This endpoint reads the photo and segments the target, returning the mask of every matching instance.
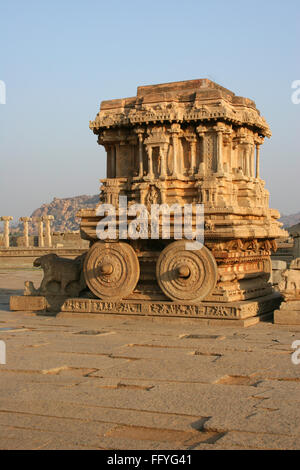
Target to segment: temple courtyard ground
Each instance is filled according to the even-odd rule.
[[[300,338],[300,327],[280,326],[267,321],[248,328],[229,325],[206,326],[193,321],[97,315],[61,314],[55,316],[9,311],[9,295],[22,293],[24,280],[33,280],[37,287],[42,277],[42,271],[1,269],[0,274],[0,339],[6,343],[6,364],[0,364],[0,449],[143,449],[158,450],[179,449],[300,449],[300,366],[292,363],[292,343]]]

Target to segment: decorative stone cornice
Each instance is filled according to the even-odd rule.
[[[199,81],[181,82],[180,91],[169,84],[163,97],[158,91],[158,86],[152,86],[153,94],[147,93],[142,96],[120,100],[114,100],[103,102],[101,108],[94,121],[90,121],[90,127],[96,134],[103,129],[114,127],[120,128],[145,123],[157,123],[200,122],[213,122],[217,120],[225,123],[252,128],[260,135],[271,137],[271,132],[265,120],[256,108],[254,102],[246,98],[238,97],[228,90],[223,89],[208,79],[205,84],[206,88],[197,88]]]

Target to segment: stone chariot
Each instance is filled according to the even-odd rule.
[[[269,127],[251,99],[240,97],[207,79],[188,81],[138,87],[136,97],[101,102],[100,112],[89,126],[98,137],[98,143],[105,147],[107,158],[107,177],[101,180],[100,204],[112,204],[116,209],[117,221],[116,238],[99,241],[96,228],[101,219],[94,210],[83,210],[78,214],[81,218],[81,237],[90,241],[91,247],[86,256],[83,269],[86,283],[95,297],[103,301],[149,303],[150,314],[154,304],[163,316],[178,310],[184,316],[238,318],[261,315],[274,309],[278,301],[269,282],[271,268],[270,253],[276,250],[276,239],[286,235],[278,221],[279,213],[269,208],[269,195],[260,176],[260,147],[266,137],[271,135]],[[169,239],[162,238],[163,218],[159,219],[159,239],[120,239],[120,222],[119,196],[127,196],[128,206],[142,204],[148,207],[152,204],[204,205],[204,247],[199,250],[186,250],[186,240],[176,240],[172,232]],[[193,227],[195,215],[193,210]]]
[[[61,311],[183,317],[193,317],[209,323],[222,320],[248,325],[255,323],[262,317],[269,316],[279,306],[281,298],[275,293],[269,280],[271,271],[270,255],[276,248],[276,239],[286,236],[278,220],[279,212],[269,208],[269,195],[260,176],[260,146],[271,133],[265,120],[260,114],[252,100],[237,96],[232,92],[207,79],[194,80],[138,87],[136,97],[102,101],[99,113],[89,126],[98,137],[98,143],[105,147],[107,162],[107,177],[101,180],[100,204],[97,208],[81,210],[77,215],[81,218],[81,237],[90,241],[90,247],[85,257],[78,259],[73,271],[77,273],[72,282],[74,295],[65,283],[65,295],[60,305]],[[178,239],[174,224],[168,237],[163,237],[164,219],[160,213],[157,220],[157,237],[149,237],[124,237],[121,232],[124,228],[123,209],[120,205],[121,198],[126,198],[128,209],[126,228],[133,220],[130,209],[137,204],[150,210],[153,205],[182,208],[188,204],[191,209],[191,228],[196,226],[197,206],[204,206],[204,246],[200,249],[188,250],[186,238]],[[114,236],[99,240],[97,228],[109,214],[100,210],[109,204],[114,208],[116,217]],[[150,231],[153,221],[151,215],[146,222],[146,232]],[[38,291],[27,287],[27,295],[38,295]],[[169,212],[170,220],[175,221],[175,213]]]

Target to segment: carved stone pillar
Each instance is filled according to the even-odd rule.
[[[173,150],[173,167],[172,176],[177,178],[179,176],[178,165],[178,160],[177,162],[178,156],[178,139],[179,135],[181,132],[181,128],[179,124],[172,124],[169,132],[170,132],[172,136]]]
[[[43,216],[42,219],[45,223],[45,238],[46,246],[48,247],[52,247],[51,227],[51,220],[54,220],[54,217],[51,215],[46,215],[48,216]]]
[[[223,171],[223,131],[221,128],[217,128],[217,171],[218,173],[222,173]]]
[[[166,202],[166,190],[165,188],[161,188],[160,190],[161,200],[161,204],[165,204]]]
[[[251,176],[254,177],[255,177],[255,167],[254,150],[255,152],[254,147],[254,146],[255,145],[251,144],[251,158],[250,156],[251,160]]]
[[[204,176],[206,172],[207,165],[205,151],[205,133],[207,130],[207,128],[203,126],[198,126],[196,130],[197,130],[201,143],[201,148],[202,162],[200,158],[197,176]]]
[[[153,169],[152,150],[153,152],[152,146],[148,146],[147,148],[148,160],[148,173],[147,177],[151,179],[155,178],[154,177]]]
[[[32,219],[29,217],[22,217],[19,219],[22,223],[23,221],[23,227],[24,245],[25,247],[29,247],[29,237],[28,224]]]
[[[9,248],[10,244],[9,235],[9,225],[10,221],[14,218],[11,216],[2,216],[1,219],[4,223],[4,244],[5,248]]]
[[[161,179],[165,179],[167,175],[166,159],[167,155],[167,151],[168,145],[161,145],[160,150],[161,164],[160,173],[160,177]]]
[[[250,149],[248,144],[246,144],[244,150],[244,156],[245,168],[244,173],[245,171],[245,176],[251,176],[250,173]]]
[[[228,127],[223,135],[223,145],[224,151],[226,155],[226,164],[224,164],[224,170],[227,174],[232,172],[232,129],[229,128]]]
[[[248,142],[244,144],[244,172],[245,176],[252,177],[254,177],[254,168],[253,149],[253,144]]]
[[[106,174],[107,178],[111,178],[111,145],[109,144],[104,144],[104,145],[106,152],[107,157],[106,159],[107,163]]]
[[[141,179],[143,176],[143,139],[142,134],[138,134],[139,146],[139,171],[138,175]]]
[[[115,144],[112,144],[111,147],[111,167],[110,165],[111,173],[111,178],[115,178],[116,176],[116,148]]]
[[[120,142],[117,142],[115,145],[115,176],[116,178],[121,176],[120,173],[119,165],[120,155]]]
[[[257,134],[254,137],[254,146],[256,151],[255,160],[256,160],[255,165],[255,176],[256,178],[260,178],[260,144],[261,146],[264,142],[264,137],[261,136]]]
[[[260,143],[256,142],[255,144],[256,150],[256,178],[260,178]]]
[[[190,167],[188,172],[190,176],[193,176],[196,172],[196,146],[197,140],[196,136],[187,136],[186,139],[190,144],[190,157],[191,155],[190,162]]]
[[[110,155],[111,161],[110,166],[111,174],[111,178],[115,178],[116,176],[116,146],[115,144],[111,144],[110,149]]]
[[[38,246],[40,247],[44,247],[43,227],[43,217],[36,217],[36,220],[38,224]]]
[[[138,177],[141,178],[142,178],[144,173],[143,164],[143,137],[144,129],[140,128],[139,128],[135,129],[135,131],[136,135],[137,133],[139,145],[138,152],[139,160]]]

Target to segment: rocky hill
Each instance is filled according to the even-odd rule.
[[[285,216],[286,215],[281,216],[280,220],[283,224],[285,228],[287,228],[295,225],[299,223],[300,223],[300,212],[293,214]]]
[[[54,219],[51,225],[52,231],[62,232],[79,230],[79,223],[80,221],[75,215],[78,210],[82,208],[95,208],[99,201],[99,194],[90,196],[86,195],[76,196],[68,198],[54,198],[52,202],[48,204],[44,204],[32,213],[30,217],[40,217],[46,215],[53,215]],[[300,223],[300,212],[285,216],[284,214],[280,219],[286,229],[299,223]],[[12,230],[12,233],[21,234],[24,228],[21,223],[15,227],[11,226]],[[36,233],[37,229],[34,223],[29,224],[29,231],[31,235]]]
[[[99,201],[99,194],[91,196],[84,195],[61,199],[59,198],[54,198],[52,202],[48,204],[44,204],[32,213],[30,217],[41,217],[47,215],[53,215],[54,219],[51,223],[51,227],[52,231],[62,232],[79,230],[79,225],[80,219],[76,217],[77,211],[82,208],[95,208]],[[34,223],[29,223],[29,232],[31,236],[36,233],[37,229]],[[22,233],[23,227],[21,223],[14,228],[12,226],[12,233]]]

